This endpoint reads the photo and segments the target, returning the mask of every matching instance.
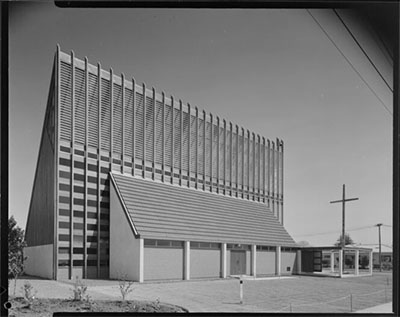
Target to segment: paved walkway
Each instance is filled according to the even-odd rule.
[[[384,304],[357,311],[355,312],[358,313],[393,313],[392,308],[392,302],[390,302]]]
[[[296,276],[277,278],[255,278],[244,279],[243,286],[243,304],[240,303],[239,290],[239,280],[234,278],[202,281],[197,280],[187,281],[134,284],[134,291],[128,295],[128,299],[145,300],[156,300],[181,306],[186,308],[191,312],[324,312],[336,312],[343,313],[354,312],[374,307],[372,312],[391,312],[391,304],[381,305],[391,300],[391,281],[388,286],[390,274],[378,274],[371,277],[359,277],[342,279],[304,276]],[[73,281],[54,281],[35,279],[28,280],[37,291],[37,297],[60,298],[71,298]],[[84,280],[88,288],[88,293],[92,299],[121,299],[118,281],[104,280]],[[27,280],[19,280],[17,287],[17,295],[21,296],[21,285]],[[12,287],[9,294],[12,295]]]

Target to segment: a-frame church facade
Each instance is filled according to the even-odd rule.
[[[124,276],[136,281],[222,277],[233,275],[276,275],[297,273],[299,269],[298,247],[284,227],[283,197],[283,141],[271,141],[246,129],[166,95],[124,76],[102,69],[100,64],[94,65],[57,49],[55,56],[26,230],[27,254],[26,273],[53,279],[88,278],[116,278]]]

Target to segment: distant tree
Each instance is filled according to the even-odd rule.
[[[17,223],[13,216],[11,216],[8,221],[8,275],[9,279],[14,279],[14,297],[15,293],[17,280],[23,273],[24,269],[24,260],[23,249],[26,244],[24,240],[24,230],[17,226]]]
[[[350,236],[349,234],[345,233],[345,245],[349,245],[354,244],[354,242]],[[335,244],[335,246],[341,246],[342,242],[342,235],[340,235],[340,236],[337,240]]]
[[[304,240],[302,241],[297,242],[298,245],[303,247],[310,246],[310,243],[307,241]]]
[[[364,269],[369,265],[369,260],[368,256],[365,255],[361,257],[360,262],[361,268]]]

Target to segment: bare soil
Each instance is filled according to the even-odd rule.
[[[130,300],[124,301],[102,300],[76,301],[69,299],[54,299],[40,298],[34,299],[32,304],[29,306],[27,301],[21,297],[17,297],[10,300],[12,307],[9,311],[9,316],[12,317],[26,316],[39,317],[44,317],[53,316],[53,312],[159,312],[163,313],[188,312],[185,308],[169,304],[153,301],[142,301]]]

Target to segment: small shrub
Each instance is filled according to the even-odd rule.
[[[9,280],[14,279],[14,284],[13,295],[15,298],[15,295],[17,280],[24,272],[24,261],[28,258],[24,257],[23,250],[26,245],[24,238],[24,232],[21,228],[17,226],[17,222],[12,215],[8,220],[8,274]]]
[[[30,308],[32,305],[36,296],[37,292],[29,282],[25,282],[22,288],[24,298],[27,303],[27,307]]]
[[[133,286],[134,282],[132,281],[127,280],[127,276],[125,275],[124,277],[119,279],[119,287],[121,294],[122,298],[122,302],[126,300],[126,296],[133,291]]]
[[[76,275],[75,283],[74,281],[74,286],[72,290],[73,294],[73,296],[72,300],[75,301],[85,301],[89,302],[90,301],[90,297],[89,296],[86,292],[87,292],[87,287],[81,280],[80,281]]]

